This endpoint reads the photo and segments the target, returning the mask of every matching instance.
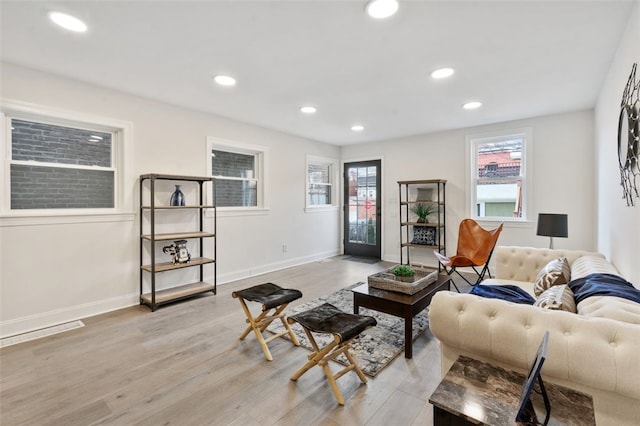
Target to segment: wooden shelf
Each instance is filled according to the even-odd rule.
[[[436,251],[439,247],[436,245],[426,245],[422,244],[406,243],[402,243],[401,246],[404,247],[417,247],[431,249],[436,249]]]
[[[173,264],[172,262],[164,262],[155,264],[155,272],[163,272],[173,270],[186,268],[196,266],[207,264],[216,262],[215,260],[207,258],[200,257],[196,258],[191,258],[190,262]],[[151,272],[151,265],[143,265],[141,268],[146,271]]]
[[[400,205],[410,205],[422,203],[424,204],[425,203],[438,205],[444,205],[444,202],[439,202],[436,200],[416,200],[414,201],[404,201],[400,202]]]
[[[432,223],[428,223],[408,222],[401,222],[401,226],[412,226],[423,227],[438,228],[442,228],[445,226],[442,224]]]
[[[173,233],[155,234],[155,241],[164,241],[185,239],[202,238],[215,237],[215,234],[206,232],[185,232],[181,233]],[[146,234],[141,237],[146,240],[150,240],[152,239],[150,234]]]
[[[164,290],[156,291],[155,296],[155,303],[159,304],[184,298],[195,295],[197,294],[215,290],[215,285],[204,282],[197,282],[189,284],[177,286]],[[141,301],[149,305],[153,304],[151,293],[145,293],[140,296]]]
[[[403,185],[420,185],[420,184],[424,185],[437,184],[442,183],[446,184],[447,180],[439,179],[431,179],[429,180],[414,180],[398,181],[398,184]]]
[[[149,179],[162,180],[176,180],[185,181],[202,182],[213,181],[213,177],[188,176],[183,175],[179,175],[157,174],[152,173],[150,174],[144,174],[140,176],[141,180]]]
[[[163,205],[161,206],[154,206],[153,209],[158,210],[172,210],[195,209],[210,209],[216,207],[212,205],[195,205],[177,206],[173,206]],[[151,210],[152,208],[151,206],[145,205],[146,206],[141,206],[141,209],[146,210]]]

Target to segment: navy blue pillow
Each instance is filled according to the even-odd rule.
[[[535,303],[535,299],[527,292],[519,287],[514,285],[485,285],[479,284],[474,286],[470,293],[476,295],[487,298],[493,298],[500,299],[516,303],[533,305]]]

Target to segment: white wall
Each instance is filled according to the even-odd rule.
[[[633,63],[640,63],[640,1],[636,1],[629,23],[603,85],[595,110],[597,193],[597,246],[599,251],[607,255],[624,277],[636,286],[640,288],[640,198],[635,198],[636,207],[627,207],[622,197],[617,151],[617,141],[618,119],[623,92],[631,71]],[[636,73],[636,83],[640,78],[640,68]],[[640,190],[640,178],[636,178],[636,182]]]
[[[398,196],[397,181],[417,179],[447,179],[447,254],[455,254],[459,221],[469,216],[467,211],[465,141],[465,135],[527,127],[532,127],[532,171],[530,175],[533,207],[531,221],[523,224],[506,224],[497,244],[542,247],[548,247],[549,238],[536,236],[536,221],[538,212],[567,213],[569,217],[569,239],[556,238],[553,244],[557,248],[595,250],[594,179],[592,175],[594,165],[593,140],[593,111],[575,112],[527,119],[490,125],[351,146],[342,147],[342,159],[346,162],[363,157],[383,158],[384,179],[383,184],[383,258],[392,261],[399,261]],[[483,222],[483,227],[492,228],[497,224]],[[425,261],[435,264],[433,256]]]
[[[264,146],[269,149],[270,210],[264,214],[247,216],[226,216],[218,218],[218,283],[224,282],[337,254],[340,246],[338,211],[305,213],[305,163],[307,154],[339,159],[339,148],[214,116],[167,105],[8,64],[2,64],[2,98],[133,122],[133,168],[130,180],[125,183],[125,196],[133,199],[131,215],[86,223],[23,225],[4,218],[0,224],[0,336],[6,336],[138,303],[138,194],[137,177],[144,173],[206,175],[206,137],[210,136]],[[282,243],[288,246],[287,254],[282,252]],[[167,201],[173,188],[167,187]]]
[[[270,210],[265,215],[221,217],[218,222],[218,269],[219,283],[335,254],[341,245],[339,212],[304,213],[304,167],[306,154],[341,158],[344,162],[376,158],[383,159],[383,259],[397,261],[399,240],[397,197],[397,180],[440,178],[447,179],[448,254],[455,251],[458,221],[467,216],[465,190],[465,135],[531,126],[533,130],[533,221],[523,225],[506,227],[498,244],[546,247],[549,239],[535,235],[535,218],[538,212],[563,212],[569,214],[569,239],[555,239],[555,247],[597,250],[606,254],[629,281],[640,284],[640,206],[628,209],[621,198],[616,150],[617,120],[621,96],[633,62],[640,62],[640,7],[638,2],[600,95],[595,111],[582,111],[339,148],[218,117],[175,107],[8,64],[2,64],[2,97],[45,106],[93,114],[132,122],[134,127],[134,152],[132,178],[126,185],[126,195],[138,203],[136,178],[140,173],[205,174],[205,137],[210,136],[267,146],[270,151]],[[137,303],[138,285],[138,219],[134,208],[130,216],[89,223],[7,226],[6,221],[0,222],[0,336],[6,336]],[[288,245],[288,253],[282,253],[282,243]]]

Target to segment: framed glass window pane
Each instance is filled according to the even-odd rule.
[[[225,151],[214,149],[212,152],[212,173],[216,180],[215,204],[220,207],[254,207],[258,206],[258,183],[256,165],[257,162],[255,154],[249,154]]]
[[[332,204],[331,183],[331,163],[313,162],[309,162],[307,171],[308,191],[308,205],[312,206],[323,205],[328,205]]]
[[[256,166],[255,154],[247,154],[217,150],[212,150],[212,175],[217,176],[240,178],[252,178],[255,176]]]
[[[331,186],[326,184],[309,184],[308,194],[309,200],[309,205],[331,205]]]
[[[524,146],[526,142],[524,135],[515,135],[507,137],[486,138],[472,141],[473,163],[473,195],[475,216],[479,218],[491,217],[496,218],[523,218],[524,170],[525,151]]]
[[[12,160],[21,161],[31,161],[89,166],[112,167],[112,134],[103,132],[68,127],[23,120],[11,119],[12,147]]]
[[[216,178],[216,201],[215,199],[216,206],[227,207],[253,207],[257,206],[257,186],[255,180],[229,180],[221,178]]]
[[[335,202],[335,195],[333,192],[333,186],[335,178],[334,174],[337,167],[336,160],[308,155],[307,158],[307,168],[306,173],[307,177],[306,194],[306,201],[307,207],[313,208],[322,207],[333,206]]]
[[[113,166],[113,145],[114,133],[18,119],[10,119],[11,131],[11,149],[10,172],[11,210],[46,209],[70,209],[115,208],[115,188],[116,172]]]

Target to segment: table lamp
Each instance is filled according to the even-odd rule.
[[[538,215],[537,230],[537,235],[550,237],[550,243],[549,248],[553,250],[553,237],[561,237],[565,238],[568,237],[568,214],[553,214],[541,213]]]

